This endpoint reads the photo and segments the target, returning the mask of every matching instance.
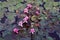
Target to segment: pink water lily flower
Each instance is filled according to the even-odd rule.
[[[22,27],[23,27],[23,22],[21,21],[17,24]]]
[[[28,13],[28,9],[26,7],[24,10],[24,13]]]
[[[31,4],[27,4],[27,8],[31,8],[33,6]]]
[[[39,13],[40,12],[36,11],[36,14],[39,15]]]
[[[31,30],[30,28],[30,33],[34,34],[35,33],[35,29],[33,27]]]
[[[19,29],[15,28],[14,27],[13,32],[14,32],[18,34]]]
[[[26,22],[28,22],[26,21],[30,18],[27,16],[23,19],[25,23]]]

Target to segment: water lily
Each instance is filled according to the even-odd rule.
[[[23,24],[25,21],[26,23],[29,18],[28,16],[27,16],[22,20],[24,20]]]
[[[35,33],[35,29],[33,27],[31,30],[30,28],[30,33],[34,34]]]
[[[33,6],[31,4],[27,4],[27,8],[31,8]]]
[[[28,9],[26,7],[24,10],[24,13],[28,13]]]
[[[23,27],[23,22],[21,21],[17,24],[22,27]]]
[[[15,28],[14,27],[13,31],[18,34],[19,29]]]

